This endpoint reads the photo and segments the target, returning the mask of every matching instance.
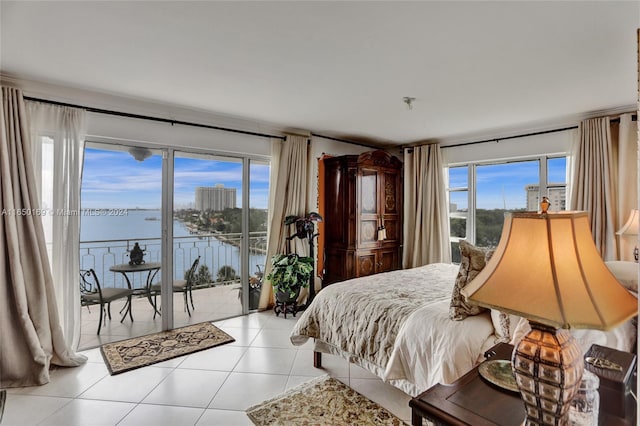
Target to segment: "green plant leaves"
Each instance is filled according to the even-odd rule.
[[[309,282],[314,266],[314,260],[310,257],[303,256],[293,253],[291,254],[278,254],[273,256],[271,260],[272,266],[272,270],[266,277],[271,283],[275,292],[283,292],[287,293],[293,298],[300,288],[305,288],[309,286]]]

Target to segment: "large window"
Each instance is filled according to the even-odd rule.
[[[566,192],[567,176],[566,157],[548,157],[544,156],[525,160],[477,163],[449,166],[449,177],[450,232],[453,262],[460,262],[458,243],[462,238],[480,246],[495,247],[500,240],[505,212],[524,211],[537,211],[542,196],[547,196],[551,203],[550,211],[566,210]]]

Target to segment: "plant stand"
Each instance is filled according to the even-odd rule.
[[[281,302],[275,301],[274,311],[277,317],[281,313],[283,312],[285,320],[287,317],[287,313],[291,313],[295,318],[298,308],[296,301],[290,302]]]
[[[294,317],[298,311],[297,299],[299,295],[299,289],[292,298],[287,292],[277,292],[275,295],[275,302],[274,311],[278,317],[280,313],[283,313],[286,320],[287,313],[291,313]]]
[[[315,233],[315,227],[314,222],[322,222],[322,217],[318,214],[313,212],[304,217],[288,216],[285,220],[285,225],[296,224],[296,233],[286,238],[287,240],[291,240],[297,237],[301,239],[307,239],[309,246],[309,255],[315,262],[314,243],[314,239],[319,236],[319,233]],[[312,269],[309,279],[309,294],[305,305],[300,306],[300,310],[305,310],[311,303],[315,297],[315,276],[314,269]]]

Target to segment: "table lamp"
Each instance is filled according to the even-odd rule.
[[[582,377],[583,368],[583,356],[581,348],[567,329],[580,328],[607,330],[637,315],[637,300],[616,279],[605,265],[593,241],[586,212],[568,212],[548,213],[545,208],[542,213],[528,212],[506,214],[501,239],[493,255],[483,270],[461,292],[471,303],[524,317],[530,320],[531,330],[515,347],[512,357],[512,365],[517,384],[525,405],[525,425],[568,425],[568,408]]]
[[[639,212],[637,209],[633,209],[631,212],[627,221],[617,232],[617,235],[633,236],[637,236],[639,233]],[[637,239],[634,250],[634,257],[636,262],[638,262],[638,252]]]

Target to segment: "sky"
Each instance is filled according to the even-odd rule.
[[[138,162],[126,151],[105,150],[88,147],[85,151],[81,198],[83,208],[132,208],[159,209],[161,202],[161,156],[158,152],[142,162]],[[174,177],[174,205],[176,209],[192,207],[195,200],[195,187],[200,186],[212,186],[220,183],[229,188],[237,188],[236,201],[240,205],[242,198],[242,165],[240,159],[176,153]],[[501,164],[477,166],[477,208],[488,209],[515,209],[526,208],[526,185],[539,183],[538,161],[521,161]],[[250,177],[251,184],[250,193],[251,207],[267,209],[268,204],[269,164],[252,163]],[[548,165],[549,183],[566,183],[566,158],[550,159]],[[467,187],[467,167],[450,169],[450,187]],[[457,204],[459,209],[467,209],[467,194],[451,192],[451,202]]]
[[[161,205],[162,173],[162,160],[159,150],[142,162],[138,162],[126,151],[113,151],[87,147],[85,151],[81,193],[82,209],[101,208],[130,208],[159,209]],[[189,157],[185,154],[176,153],[174,176],[174,205],[176,209],[192,206],[195,200],[195,187],[200,186],[213,186],[220,183],[229,188],[237,188],[236,201],[239,208],[242,201],[242,165],[241,160],[233,158],[223,160],[219,157],[200,155]],[[250,173],[250,207],[266,209],[268,204],[269,164],[252,162]]]
[[[482,209],[505,209],[509,210],[527,208],[525,186],[539,183],[539,167],[537,159],[532,161],[523,161],[489,165],[477,165],[476,170],[476,207]],[[566,158],[560,158],[548,159],[548,183],[566,183]],[[463,167],[449,169],[450,188],[468,187],[468,167]],[[457,204],[458,209],[467,209],[467,192],[450,192],[451,202]]]

